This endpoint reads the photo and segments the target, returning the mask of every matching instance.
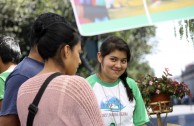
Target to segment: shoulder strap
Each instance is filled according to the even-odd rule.
[[[62,73],[57,72],[51,75],[46,79],[36,95],[32,103],[29,105],[28,109],[29,113],[28,111],[27,124],[27,126],[31,126],[33,125],[33,121],[36,114],[38,110],[38,105],[41,98],[46,88],[51,80],[56,77],[63,74],[60,74]]]

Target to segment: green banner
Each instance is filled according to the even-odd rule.
[[[194,18],[194,0],[71,0],[71,2],[75,16],[77,25],[80,32],[83,36],[89,36],[112,32],[124,30],[140,27],[153,25],[160,22],[172,20],[189,19]]]

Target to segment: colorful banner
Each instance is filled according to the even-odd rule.
[[[140,27],[146,26],[153,25],[160,22],[172,20],[189,19],[194,18],[194,0],[71,0],[71,2],[75,16],[77,25],[80,32],[83,36],[89,36],[112,32],[124,30]]]

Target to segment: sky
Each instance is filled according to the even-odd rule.
[[[174,30],[174,25],[175,27],[177,23],[174,21],[170,21],[166,22],[160,23],[156,25],[157,29],[156,33],[156,37],[158,41],[158,44],[153,51],[153,54],[147,56],[146,58],[148,61],[151,67],[154,69],[156,76],[160,76],[162,75],[165,68],[169,68],[170,71],[169,71],[174,77],[179,76],[181,75],[181,71],[183,71],[188,64],[194,63],[194,43],[190,42],[192,41],[188,42],[186,39],[182,39],[181,41],[180,37],[175,37]]]

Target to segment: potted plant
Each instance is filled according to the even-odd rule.
[[[183,99],[182,98],[187,95],[189,96],[193,96],[192,95],[188,86],[188,85],[183,82],[179,82],[170,78],[172,76],[169,72],[168,68],[165,68],[165,70],[163,73],[162,77],[157,77],[150,75],[143,76],[143,77],[136,81],[138,85],[144,101],[147,108],[149,106],[152,101],[153,97],[159,97],[159,95],[165,95],[169,97],[173,96],[179,99]]]

